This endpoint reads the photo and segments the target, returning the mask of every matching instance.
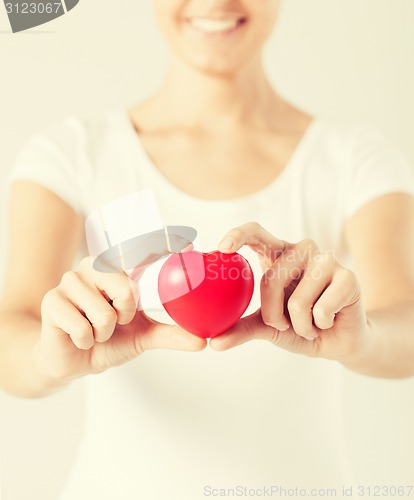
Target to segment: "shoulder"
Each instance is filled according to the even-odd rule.
[[[367,122],[356,122],[352,123],[321,117],[316,117],[315,124],[317,131],[314,143],[314,152],[319,159],[323,156],[329,164],[329,169],[338,169],[338,175],[352,177],[359,172],[375,169],[380,170],[400,169],[408,172],[412,170],[407,157],[399,146],[392,141],[382,129]]]
[[[313,121],[312,126],[318,130],[318,147],[322,146],[333,153],[339,150],[343,153],[343,152],[347,151],[351,152],[358,142],[362,142],[371,134],[379,134],[376,130],[367,123],[342,121],[327,117],[321,116],[316,116]]]
[[[343,120],[342,121],[320,116],[314,119],[315,124],[318,128],[320,133],[319,135],[320,143],[333,152],[339,151],[348,153],[352,156],[359,155],[369,152],[373,152],[386,149],[395,153],[401,153],[397,145],[392,142],[385,132],[378,127],[366,121],[351,122]]]
[[[99,171],[104,167],[102,160],[106,158],[114,161],[119,155],[119,150],[122,146],[123,122],[122,110],[108,110],[99,114],[89,115],[69,114],[30,135],[21,145],[16,155],[14,171],[49,167],[75,173],[79,172],[84,176]]]
[[[330,168],[334,169],[338,188],[344,193],[346,201],[345,214],[348,218],[364,205],[373,200],[387,194],[398,193],[414,194],[414,168],[402,150],[380,129],[367,122],[351,124],[324,120],[324,139],[325,147],[330,150]],[[332,160],[338,158],[337,162]]]
[[[71,114],[30,135],[19,148],[12,166],[8,174],[5,189],[10,192],[11,184],[20,179],[30,180],[40,184],[56,194],[76,210],[83,213],[87,208],[91,186],[96,185],[95,179],[102,170],[105,174],[106,163],[100,159],[106,158],[113,163],[117,153],[113,152],[111,160],[108,154],[111,150],[111,142],[110,138],[114,136],[119,117],[119,111],[108,111],[99,115],[86,117]]]
[[[119,110],[109,110],[96,115],[86,115],[70,114],[42,129],[35,132],[27,139],[27,143],[43,145],[52,144],[63,152],[75,152],[87,147],[99,144],[104,144],[107,139],[112,136],[118,125],[122,112]]]

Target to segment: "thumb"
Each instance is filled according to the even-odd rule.
[[[141,347],[143,351],[154,349],[168,349],[195,352],[203,350],[207,345],[207,341],[192,334],[175,325],[169,325],[157,322],[145,315],[145,327],[137,328],[137,342]]]
[[[245,245],[249,247],[260,256],[264,257],[270,260],[270,264],[274,262],[281,254],[293,246],[289,243],[277,238],[270,233],[259,224],[255,222],[251,222],[230,230],[219,244],[219,249],[221,252],[228,253],[236,252]]]

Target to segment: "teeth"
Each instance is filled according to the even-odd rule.
[[[238,26],[239,22],[237,19],[218,19],[196,18],[192,18],[190,21],[193,27],[200,31],[207,33],[223,33],[234,29]]]

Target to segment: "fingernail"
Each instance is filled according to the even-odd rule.
[[[234,243],[232,239],[230,238],[224,238],[219,245],[219,249],[224,250],[229,250],[233,247]]]
[[[271,323],[266,323],[273,328],[274,328],[279,331],[283,332],[287,330],[288,330],[290,325],[282,324],[284,325],[279,325]]]
[[[283,325],[279,325],[281,326],[277,327],[278,330],[283,332],[288,330],[290,326],[290,325],[285,324]]]

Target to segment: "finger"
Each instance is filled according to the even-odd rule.
[[[263,321],[267,324],[281,331],[285,331],[290,327],[290,322],[285,310],[285,298],[288,292],[288,287],[294,282],[299,281],[306,267],[315,254],[320,254],[315,243],[311,240],[304,240],[296,244],[289,247],[272,265],[262,277],[261,286],[261,295],[262,313]]]
[[[213,350],[222,351],[238,346],[255,339],[274,341],[278,333],[278,331],[262,322],[260,309],[252,314],[241,319],[232,327],[224,333],[210,339],[210,346]]]
[[[224,351],[243,344],[252,340],[260,339],[269,341],[274,345],[290,352],[303,354],[309,356],[317,356],[318,348],[316,342],[311,342],[296,334],[292,328],[285,332],[281,332],[276,329],[264,324],[261,319],[260,310],[252,315],[243,318],[233,327],[226,332],[210,340],[210,347],[216,351]]]
[[[136,283],[139,282],[140,279],[145,271],[151,264],[147,265],[144,265],[138,266],[128,272],[127,275],[129,279]]]
[[[92,289],[89,283],[85,283],[79,273],[74,273],[70,272],[65,274],[62,280],[63,289],[62,292],[72,304],[85,314],[86,317],[92,325],[94,338],[98,342],[106,342],[111,336],[115,328],[118,318],[115,310],[95,287]]]
[[[266,272],[263,276],[260,284],[261,298],[261,311],[263,322],[267,325],[282,331],[286,331],[290,326],[289,318],[286,316],[284,307],[286,290],[293,281],[299,279],[303,272],[305,266],[305,262],[299,262],[296,260],[287,261],[280,257]]]
[[[124,273],[104,273],[96,271],[85,258],[80,267],[80,272],[92,286],[92,283],[97,289],[104,293],[105,297],[110,300],[117,315],[117,322],[121,325],[129,324],[135,316],[139,302],[139,293],[138,286],[133,279],[129,277]],[[134,278],[138,279],[143,273],[145,269],[140,268],[135,271]]]
[[[219,246],[219,250],[224,253],[230,253],[238,251],[243,245],[247,245],[253,250],[261,256],[265,256],[273,262],[284,251],[292,245],[275,237],[256,222],[251,222],[233,229],[228,232],[220,243]]]
[[[207,341],[192,334],[175,325],[169,325],[160,323],[153,320],[143,313],[142,314],[141,323],[138,327],[136,341],[139,346],[138,349],[141,352],[154,349],[168,349],[195,352],[202,350],[206,347]]]
[[[42,309],[47,310],[47,314],[44,315],[48,326],[57,329],[70,337],[73,343],[78,349],[87,350],[91,348],[95,342],[93,328],[91,324],[86,317],[82,315],[78,308],[57,292],[53,290],[53,294],[50,293],[46,295],[42,304]],[[53,332],[55,337],[56,332]],[[48,303],[50,301],[50,308]],[[45,330],[47,334],[48,329]],[[49,340],[54,341],[51,338]]]
[[[180,252],[181,253],[189,252],[194,250],[194,246],[193,243],[190,242],[187,246],[183,248]]]
[[[344,268],[340,268],[335,272],[330,284],[322,294],[313,307],[313,318],[316,326],[321,329],[328,329],[332,327],[334,323],[335,315],[348,306],[353,304],[359,299],[360,295],[359,287],[355,276],[353,272]]]
[[[313,340],[318,337],[318,325],[314,326],[313,321],[313,307],[325,289],[331,281],[333,272],[331,263],[327,262],[322,265],[322,261],[319,263],[315,262],[309,263],[300,281],[288,301],[287,306],[294,331],[299,335],[309,340]]]

